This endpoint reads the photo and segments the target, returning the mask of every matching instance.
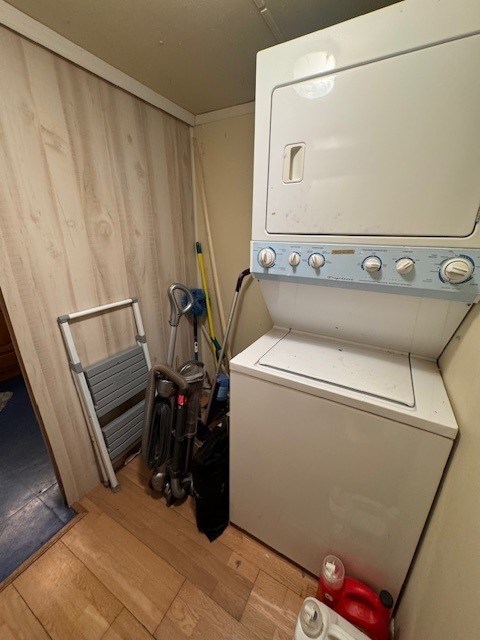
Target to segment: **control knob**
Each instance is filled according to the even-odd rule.
[[[309,256],[308,261],[309,266],[310,266],[315,269],[320,268],[325,264],[325,259],[323,255],[318,253],[314,253]]]
[[[382,267],[382,261],[376,256],[367,256],[363,262],[363,267],[367,272],[372,273],[380,271]]]
[[[396,261],[396,268],[397,272],[401,275],[407,275],[413,270],[414,266],[414,261],[410,258],[401,258]]]
[[[289,257],[288,261],[291,266],[294,267],[298,266],[300,262],[301,257],[299,253],[297,252],[292,252]]]
[[[468,280],[473,275],[474,266],[472,262],[465,258],[460,258],[452,258],[443,262],[440,268],[440,276],[443,281],[455,284],[460,284]]]
[[[271,248],[264,248],[259,251],[258,256],[258,262],[263,268],[268,268],[274,265],[276,256],[275,251]]]

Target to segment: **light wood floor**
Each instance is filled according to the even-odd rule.
[[[122,489],[117,495],[100,485],[81,501],[88,513],[0,593],[0,640],[22,639],[85,640],[187,640],[291,640],[296,619],[303,597],[316,591],[315,580],[261,544],[231,526],[214,544],[198,533],[191,502],[171,510],[148,493],[146,474],[140,459],[136,459],[120,473]]]

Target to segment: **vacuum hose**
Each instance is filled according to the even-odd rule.
[[[144,426],[142,436],[142,456],[148,465],[149,451],[149,446],[153,422],[153,418],[157,380],[161,376],[173,382],[177,387],[179,393],[187,395],[188,391],[188,383],[185,377],[166,365],[153,365],[150,370],[147,384],[145,401],[144,418]]]
[[[191,361],[184,364],[179,372],[184,375],[188,383],[189,391],[188,399],[179,392],[178,397],[176,423],[173,449],[172,462],[170,468],[170,485],[173,496],[178,500],[183,500],[189,492],[191,483],[190,469],[197,421],[204,379],[204,364],[198,361]]]

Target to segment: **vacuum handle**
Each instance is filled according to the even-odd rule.
[[[168,295],[170,303],[170,315],[169,324],[174,327],[177,327],[182,316],[188,312],[192,307],[194,303],[192,292],[185,285],[178,283],[172,283],[168,289]],[[184,307],[176,294],[175,291],[180,291],[187,296],[187,303]]]

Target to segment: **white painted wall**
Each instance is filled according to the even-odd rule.
[[[480,639],[480,614],[477,605],[480,593],[480,306],[475,306],[465,319],[440,359],[441,370],[450,399],[460,427],[460,437],[423,542],[405,591],[397,616],[397,640],[431,640]]]
[[[204,172],[206,195],[224,310],[227,318],[238,274],[249,265],[249,246],[251,232],[254,114],[248,114],[208,122],[195,126],[195,135],[199,144]],[[271,328],[272,324],[257,282],[251,279],[245,283],[233,335],[232,355],[241,351]],[[202,220],[201,198],[197,193],[199,230],[208,270],[209,264],[206,240]],[[220,326],[217,316],[216,325],[218,331]]]

